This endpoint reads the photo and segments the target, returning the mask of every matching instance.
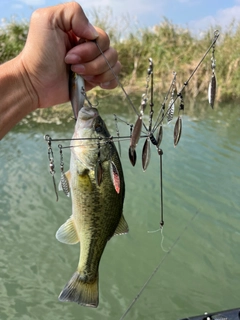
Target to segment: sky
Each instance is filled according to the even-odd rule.
[[[211,26],[219,25],[225,30],[234,19],[240,22],[240,0],[99,0],[83,0],[79,2],[88,17],[91,18],[91,13],[94,9],[99,12],[103,12],[105,8],[111,8],[114,17],[118,19],[121,17],[128,17],[133,25],[140,27],[151,27],[160,23],[165,17],[172,23],[191,30],[193,32],[199,34]],[[24,19],[29,20],[32,13],[35,9],[58,4],[67,1],[49,0],[0,0],[0,23],[4,23],[5,19],[10,22],[13,18],[16,20]]]

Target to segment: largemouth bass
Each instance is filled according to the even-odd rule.
[[[110,135],[104,122],[95,108],[85,106],[80,109],[75,127],[75,131],[71,143],[71,152],[70,169],[66,174],[71,193],[72,203],[72,216],[59,229],[56,234],[56,238],[63,243],[72,244],[80,242],[81,253],[77,269],[60,294],[59,301],[73,301],[85,306],[97,307],[99,302],[98,275],[98,270],[101,257],[108,240],[115,234],[123,234],[128,232],[128,226],[123,216],[123,207],[125,188],[123,172],[120,160],[114,143],[109,139]]]

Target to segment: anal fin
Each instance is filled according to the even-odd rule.
[[[129,228],[127,223],[123,215],[122,214],[118,225],[114,233],[114,235],[118,235],[125,234],[129,232]]]

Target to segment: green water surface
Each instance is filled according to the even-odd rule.
[[[60,292],[75,270],[79,259],[79,245],[71,246],[59,243],[55,238],[55,233],[59,227],[71,214],[71,200],[60,193],[56,203],[51,177],[48,171],[47,145],[42,136],[48,133],[54,138],[71,138],[73,131],[73,122],[56,125],[29,123],[16,126],[0,143],[0,320],[89,320],[120,319],[156,267],[161,263],[160,267],[124,319],[144,320],[148,319],[175,320],[189,316],[227,309],[240,307],[240,109],[238,105],[220,106],[213,111],[202,104],[196,104],[192,115],[186,113],[183,117],[183,131],[181,141],[175,149],[172,140],[174,122],[164,126],[163,151],[164,225],[163,233],[164,237],[163,246],[166,251],[174,245],[170,253],[166,253],[161,247],[161,232],[148,233],[159,228],[160,214],[159,173],[159,158],[153,146],[150,165],[146,172],[142,172],[140,160],[134,169],[128,159],[128,142],[122,143],[122,160],[126,183],[126,197],[124,207],[124,213],[131,232],[127,235],[115,237],[107,244],[100,265],[100,303],[97,309],[86,308],[73,303],[60,303],[57,298]],[[115,126],[111,110],[100,107],[100,112],[113,133]],[[57,142],[54,146],[57,181],[60,175]],[[67,171],[69,160],[69,150],[64,150],[64,163]],[[129,119],[123,111],[120,116],[130,122],[135,118]],[[124,124],[120,124],[120,131],[127,132]],[[140,159],[142,142],[140,142],[138,157]]]

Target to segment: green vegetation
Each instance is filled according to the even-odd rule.
[[[119,51],[119,58],[123,67],[121,77],[121,81],[128,89],[128,91],[142,91],[139,87],[143,88],[146,77],[147,61],[147,56],[153,59],[155,67],[155,87],[159,92],[166,93],[172,78],[173,71],[177,72],[177,88],[180,88],[187,79],[198,63],[209,46],[213,37],[214,29],[210,29],[200,38],[193,36],[188,29],[184,29],[166,20],[150,29],[139,28],[131,32],[128,32],[128,19],[122,20],[113,19],[111,9],[104,12],[100,10],[93,10],[92,14],[94,24],[104,28],[110,36],[113,46]],[[233,22],[225,32],[220,32],[220,36],[217,42],[215,54],[216,60],[216,70],[218,86],[217,97],[217,101],[228,102],[240,99],[240,74],[239,70],[240,60],[240,25]],[[10,59],[17,55],[23,47],[26,40],[28,28],[28,23],[20,22],[10,22],[0,29],[0,63]],[[211,52],[206,58],[200,68],[192,79],[184,94],[190,98],[199,98],[204,95],[205,100],[209,81],[211,77]],[[110,94],[97,88],[94,93],[95,95]],[[111,21],[115,21],[113,25]]]
[[[146,71],[146,57],[151,57],[155,63],[155,85],[160,92],[166,93],[172,78],[172,71],[177,72],[177,88],[181,88],[183,84],[197,65],[213,39],[214,29],[208,30],[204,36],[199,39],[193,36],[189,30],[180,28],[166,20],[164,22],[154,27],[153,30],[146,29],[141,31],[141,36],[137,37],[132,34],[124,41],[116,43],[115,46],[118,50],[120,60],[123,65],[123,75],[127,80],[128,83],[133,84],[144,78],[143,76]],[[221,32],[220,27],[220,36],[217,42],[215,51],[216,65],[216,71],[218,87],[217,94],[217,101],[225,102],[235,100],[240,98],[240,75],[239,71],[240,59],[240,25],[228,29],[228,32]],[[211,51],[194,76],[185,91],[186,95],[190,98],[199,98],[204,95],[205,100],[211,73]]]
[[[8,23],[7,22],[6,26],[1,28],[0,31],[0,63],[2,63],[13,58],[19,53],[20,53],[25,43],[27,38],[28,28],[29,27],[27,22],[21,22],[21,23],[12,21],[14,22]]]

